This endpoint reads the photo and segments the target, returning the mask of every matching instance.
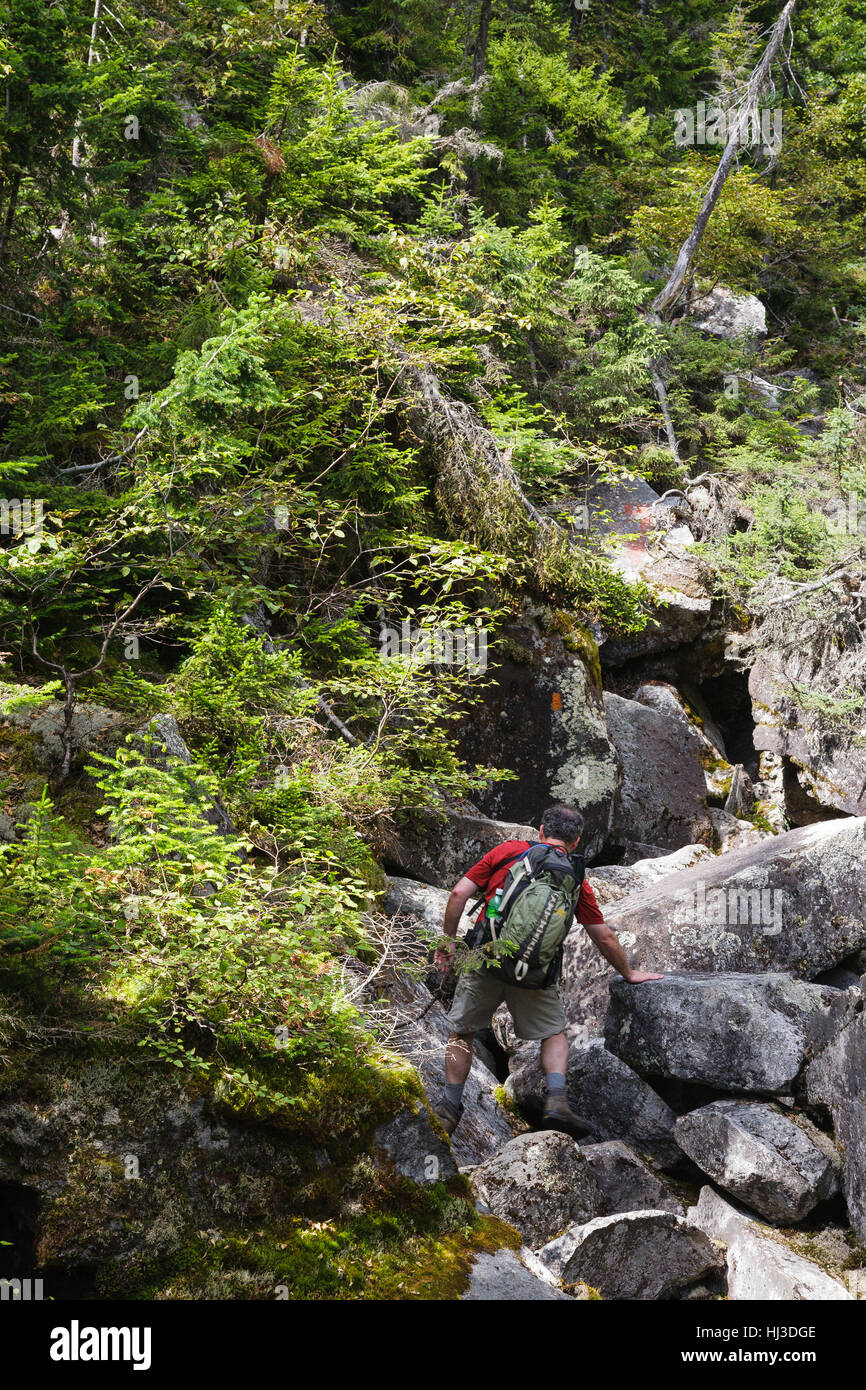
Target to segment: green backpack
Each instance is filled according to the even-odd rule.
[[[486,967],[499,973],[508,983],[527,988],[543,988],[552,983],[558,972],[563,944],[573,922],[576,902],[585,873],[584,858],[576,854],[570,857],[559,847],[537,842],[521,854],[509,872],[501,888],[492,898],[486,914],[482,939],[486,954],[496,959]]]

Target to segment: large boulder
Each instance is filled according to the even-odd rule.
[[[61,700],[41,698],[39,692],[31,687],[0,682],[0,721],[19,735],[25,734],[29,745],[27,759],[35,772],[51,775],[59,772],[64,756],[65,716],[64,704]],[[74,707],[71,722],[71,733],[73,756],[91,752],[110,755],[119,747],[131,726],[129,716],[92,702],[80,701]],[[0,742],[7,742],[0,727]]]
[[[548,1132],[523,1134],[511,1140],[501,1151],[473,1169],[470,1180],[476,1195],[492,1213],[518,1230],[531,1248],[538,1248],[573,1224],[585,1222],[609,1210],[605,1195],[578,1145],[564,1133]]]
[[[837,1193],[839,1160],[829,1139],[802,1117],[792,1118],[775,1107],[761,1101],[717,1101],[680,1117],[673,1133],[684,1152],[710,1177],[734,1197],[767,1218],[784,1224],[803,1220],[816,1205]]]
[[[794,644],[783,652],[773,648],[761,653],[749,673],[749,691],[753,706],[755,749],[782,756],[787,760],[784,790],[786,814],[795,825],[807,824],[826,815],[826,808],[854,816],[866,816],[866,755],[859,727],[846,734],[829,731],[820,711],[807,711],[791,694],[799,686],[812,687],[816,675],[812,657]]]
[[[681,728],[683,739],[707,759],[729,766],[722,747],[710,737],[690,713],[683,695],[669,682],[656,679],[644,683],[635,690],[632,698],[637,702],[665,714]]]
[[[569,1301],[569,1295],[555,1287],[555,1281],[543,1279],[528,1265],[520,1254],[507,1247],[495,1252],[481,1252],[474,1259],[470,1269],[468,1286],[461,1296],[462,1301]]]
[[[499,645],[504,655],[490,666],[484,690],[461,722],[461,748],[468,761],[508,769],[516,774],[516,780],[497,782],[477,797],[486,813],[507,819],[529,815],[539,821],[547,807],[558,800],[580,807],[586,819],[582,849],[591,860],[600,852],[607,839],[620,775],[618,760],[606,729],[601,693],[597,646],[589,631],[564,611],[537,610],[526,604],[520,618],[504,628]]]
[[[696,329],[729,339],[744,337],[755,338],[764,336],[767,331],[765,306],[754,294],[738,294],[726,287],[716,286],[708,291],[691,298],[688,307],[688,314]]]
[[[384,906],[389,915],[411,918],[418,924],[422,935],[432,941],[441,935],[442,924],[450,890],[400,876],[390,876]],[[466,914],[461,926],[465,928],[471,920],[471,914]]]
[[[606,1046],[642,1074],[704,1083],[725,1091],[782,1095],[790,1093],[813,1046],[826,1037],[836,1002],[848,996],[829,987],[812,985],[775,972],[761,975],[696,973],[669,975],[658,981],[635,985],[617,978],[610,988],[611,1003],[605,1033]]]
[[[415,1110],[405,1110],[379,1126],[374,1133],[373,1145],[376,1164],[384,1170],[393,1172],[423,1186],[457,1177],[457,1166],[448,1145],[435,1133],[427,1108],[420,1104]]]
[[[672,1136],[676,1115],[636,1072],[605,1048],[603,1041],[597,1038],[584,1045],[575,1046],[569,1029],[570,1050],[566,1078],[568,1098],[573,1106],[593,1127],[599,1140],[622,1139],[640,1153],[647,1154],[663,1167],[676,1167],[683,1157]],[[512,1061],[512,1068],[504,1090],[532,1123],[538,1123],[542,1115],[545,1091],[538,1044],[528,1043],[522,1046]]]
[[[624,542],[614,554],[613,561],[626,577],[634,576],[648,587],[653,605],[651,615],[644,628],[636,634],[608,639],[599,645],[602,668],[616,668],[643,656],[691,649],[692,644],[707,636],[712,615],[712,604],[706,567],[682,545],[673,545],[669,536],[663,552],[650,554],[642,543]],[[632,530],[638,530],[632,521]]]
[[[712,851],[705,845],[692,844],[668,854],[639,859],[631,864],[598,865],[592,870],[590,881],[599,904],[603,906],[619,900],[643,889],[669,875],[712,859]]]
[[[713,834],[706,801],[706,782],[698,738],[676,704],[671,708],[659,708],[606,693],[604,699],[607,724],[623,768],[622,786],[614,813],[612,837],[617,843],[640,839],[672,851],[697,842],[710,843]]]
[[[451,809],[438,812],[415,812],[401,827],[399,833],[389,837],[383,856],[386,868],[406,877],[449,890],[488,851],[508,840],[537,840],[538,830],[528,825],[496,821],[471,811]]]
[[[381,1072],[358,1060],[357,1086],[330,1092],[311,1128],[282,1112],[270,1120],[252,1115],[246,1098],[215,1097],[172,1067],[141,1063],[132,1039],[130,1054],[96,1055],[90,1050],[12,1050],[0,1077],[0,1213],[3,1237],[14,1244],[1,1250],[3,1274],[21,1271],[44,1279],[45,1299],[235,1298],[273,1300],[279,1279],[256,1234],[313,1249],[312,1261],[297,1272],[300,1299],[309,1295],[311,1270],[316,1269],[316,1250],[326,1213],[345,1223],[378,1208],[391,1223],[402,1202],[432,1206],[403,1176],[413,1146],[437,1158],[442,1179],[454,1171],[446,1145],[425,1116],[417,1116],[406,1088],[396,1129],[387,1124],[389,1084]],[[210,1265],[215,1246],[234,1251],[238,1258]],[[430,1181],[432,1165],[409,1161],[420,1181]],[[367,1130],[375,1125],[387,1152],[378,1154]]]
[[[724,1271],[724,1258],[712,1240],[682,1217],[667,1211],[642,1211],[601,1217],[573,1228],[538,1251],[539,1260],[566,1285],[582,1282],[597,1290],[603,1299],[652,1300],[694,1294],[704,1281],[720,1281]]]
[[[687,1211],[687,1219],[714,1240],[725,1242],[727,1263],[727,1295],[729,1300],[808,1301],[851,1300],[852,1296],[844,1286],[818,1266],[792,1250],[775,1231],[769,1230],[728,1203],[708,1186],[701,1191],[698,1203]]]
[[[618,1139],[584,1146],[581,1151],[607,1200],[609,1214],[632,1212],[642,1210],[663,1210],[682,1215],[683,1206],[648,1166],[629,1146]]]
[[[604,915],[637,968],[707,971],[787,971],[807,979],[836,964],[866,944],[866,819],[845,819],[800,828],[675,873],[613,905]]]
[[[809,1105],[830,1116],[843,1157],[842,1184],[851,1224],[861,1241],[866,1241],[866,1015],[861,990],[845,991],[845,997],[852,996],[853,1005],[832,1041],[818,1052],[805,1073],[805,1094]]]

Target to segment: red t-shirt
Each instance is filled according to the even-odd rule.
[[[487,852],[466,874],[484,893],[485,902],[489,903],[490,899],[503,882],[518,855],[529,848],[531,842],[522,841],[507,841]],[[604,920],[593,890],[585,877],[579,893],[574,919],[582,925],[602,924]]]

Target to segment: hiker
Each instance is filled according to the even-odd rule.
[[[562,942],[573,920],[578,920],[603,955],[630,984],[662,979],[661,974],[632,970],[616,936],[606,925],[592,889],[584,876],[583,858],[575,853],[585,823],[582,813],[573,807],[558,803],[545,812],[538,842],[509,840],[491,850],[462,877],[451,892],[445,913],[443,933],[446,940],[435,953],[434,962],[443,974],[453,965],[457,928],[469,899],[483,895],[485,905],[465,943],[473,949],[495,941],[511,943],[511,952],[501,950],[496,964],[461,972],[448,1020],[451,1031],[446,1052],[444,1098],[435,1112],[449,1135],[455,1130],[464,1112],[462,1093],[471,1065],[474,1034],[488,1026],[499,1003],[506,1002],[520,1040],[541,1040],[541,1065],[547,1079],[543,1126],[564,1129],[575,1137],[593,1130],[569,1105],[566,1094],[568,1044],[565,1032],[566,1020],[557,988],[562,966]]]

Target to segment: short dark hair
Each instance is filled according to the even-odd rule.
[[[541,826],[546,836],[561,840],[566,843],[570,843],[579,839],[583,831],[584,825],[584,816],[578,809],[563,803],[557,803],[546,810],[542,818]]]

